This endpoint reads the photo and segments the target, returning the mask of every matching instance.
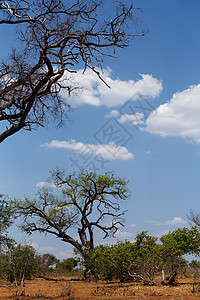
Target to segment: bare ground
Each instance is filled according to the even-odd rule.
[[[6,283],[0,282],[0,299],[25,300],[29,299],[33,300],[38,299],[85,299],[89,300],[96,299],[107,299],[111,300],[118,299],[151,299],[149,300],[158,299],[179,300],[200,299],[200,286],[199,288],[199,293],[197,284],[194,285],[194,279],[185,279],[179,280],[178,285],[173,287],[165,286],[146,286],[139,284],[113,282],[115,283],[95,282],[72,281],[71,283],[65,279],[57,281],[49,281],[40,278],[35,280],[25,281],[25,287],[17,287],[13,285],[6,285]]]

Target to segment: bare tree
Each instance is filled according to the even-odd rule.
[[[194,210],[190,210],[190,212],[191,213],[187,214],[187,217],[191,225],[198,227],[200,230],[200,213],[195,213]]]
[[[124,224],[124,212],[120,212],[119,199],[125,200],[130,197],[127,185],[127,181],[118,177],[114,177],[113,173],[108,172],[103,175],[98,175],[94,173],[89,173],[84,171],[75,176],[75,174],[66,176],[64,172],[57,169],[52,174],[55,185],[62,188],[62,197],[59,197],[54,194],[48,192],[48,190],[39,190],[37,197],[33,199],[25,198],[25,200],[16,203],[18,213],[23,217],[22,228],[26,233],[30,234],[36,231],[48,234],[52,234],[63,241],[70,244],[76,248],[79,252],[83,253],[84,251],[89,252],[94,249],[94,232],[95,228],[100,230],[104,234],[104,238],[110,236],[114,236],[119,226]],[[77,240],[69,233],[72,228],[77,231],[80,240]]]
[[[108,21],[101,16],[102,0],[78,0],[74,1],[54,0],[8,0],[0,2],[0,25],[17,26],[17,38],[21,42],[20,51],[13,50],[9,57],[0,63],[0,121],[2,121],[2,130],[0,134],[0,142],[22,129],[29,130],[35,129],[39,126],[44,126],[53,120],[61,125],[67,115],[69,107],[60,95],[61,89],[66,89],[70,95],[77,87],[71,82],[70,74],[75,73],[78,67],[83,67],[84,71],[89,68],[95,72],[100,79],[104,81],[97,68],[101,66],[106,56],[114,57],[117,48],[124,48],[129,45],[132,37],[145,35],[144,31],[137,32],[138,22],[134,15],[138,9],[131,5],[127,6],[121,2],[115,2],[115,11],[111,12]]]

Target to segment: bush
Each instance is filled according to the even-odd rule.
[[[159,243],[157,242],[157,238],[153,236],[149,236],[146,231],[143,232],[137,235],[134,242],[119,242],[115,245],[99,246],[95,248],[89,253],[83,253],[83,265],[87,271],[90,270],[95,277],[106,281],[119,280],[122,282],[127,281],[139,281],[145,284],[152,285],[156,284],[155,278],[162,275],[162,284],[173,285],[176,281],[177,275],[186,270],[188,262],[184,258],[184,254],[199,254],[200,248],[200,235],[196,228],[192,227],[191,229],[185,228],[181,228],[162,236]]]
[[[58,271],[60,273],[72,273],[74,270],[78,265],[78,260],[74,258],[70,257],[71,258],[68,258],[62,261],[63,262],[58,262],[56,266],[56,271]]]
[[[58,260],[53,254],[45,253],[47,254],[40,255],[38,254],[36,258],[37,264],[37,274],[43,276],[49,273],[49,272],[53,272],[55,267],[59,262],[59,258]]]
[[[32,246],[19,244],[17,245],[13,244],[9,244],[4,250],[0,257],[1,275],[3,277],[11,282],[15,282],[16,285],[20,285],[23,286],[24,281],[25,279],[29,279],[37,273],[37,268],[36,251]]]
[[[84,256],[84,265],[88,268],[92,268],[94,273],[98,276],[98,278],[106,281],[119,280],[122,282],[129,281],[142,281],[143,283],[154,284],[154,277],[157,271],[157,267],[156,263],[158,258],[158,250],[159,246],[156,243],[156,238],[149,236],[144,232],[138,235],[137,235],[135,243],[127,242],[119,242],[114,245],[100,246],[95,248],[93,252],[89,254]]]

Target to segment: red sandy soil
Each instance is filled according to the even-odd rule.
[[[113,282],[115,283],[95,282],[73,281],[70,283],[63,278],[58,281],[48,281],[44,279],[37,279],[26,281],[24,287],[18,287],[1,282],[0,285],[0,299],[24,300],[49,299],[83,299],[87,300],[98,299],[107,299],[111,300],[118,299],[139,299],[137,300],[148,299],[152,300],[155,299],[182,300],[196,299],[200,299],[200,285],[198,290],[198,286],[195,284],[193,279],[185,279],[179,280],[178,285],[173,287],[165,286],[146,286],[139,284]]]

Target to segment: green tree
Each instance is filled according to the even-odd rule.
[[[52,271],[55,266],[59,263],[59,259],[58,259],[52,254],[46,253],[44,254],[37,254],[36,258],[37,262],[37,273],[39,276],[43,276],[47,274],[47,273]]]
[[[104,238],[110,236],[114,236],[119,226],[124,224],[124,217],[125,211],[120,212],[120,207],[119,200],[126,200],[130,197],[128,188],[127,187],[128,181],[119,177],[115,177],[113,173],[107,172],[101,176],[94,173],[89,173],[84,171],[76,175],[74,174],[66,176],[63,170],[57,169],[51,173],[55,184],[62,189],[62,197],[48,192],[48,190],[40,190],[34,199],[30,199],[26,197],[24,201],[16,201],[16,206],[19,214],[23,219],[21,228],[30,235],[35,231],[52,234],[63,241],[70,244],[76,248],[80,253],[93,251],[94,245],[94,229],[100,230],[104,234]],[[73,228],[78,233],[79,241],[70,235],[69,232]]]
[[[158,254],[159,246],[156,242],[157,238],[149,236],[146,232],[142,232],[136,236],[134,244],[128,241],[124,242],[119,242],[114,245],[109,245],[105,246],[101,245],[95,248],[93,252],[86,254],[89,256],[84,260],[83,264],[92,263],[96,273],[100,279],[109,281],[116,280],[120,280],[121,282],[128,281],[139,281],[145,284],[151,285],[155,284],[154,276],[157,275],[157,268],[159,264],[159,258]]]
[[[20,244],[16,245],[13,243],[9,243],[2,254],[1,253],[0,260],[1,276],[3,276],[9,280],[11,282],[15,282],[16,285],[20,285],[23,286],[24,282],[25,279],[29,279],[34,275],[37,273],[37,268],[36,251],[32,246],[26,245],[22,245]]]
[[[85,253],[83,256],[83,265],[93,270],[93,273],[96,274],[99,279],[110,281],[114,280],[127,281],[138,281],[148,285],[154,285],[160,282],[160,278],[162,274],[162,284],[167,284],[171,285],[175,283],[178,274],[182,269],[187,267],[188,262],[184,258],[184,254],[199,254],[200,244],[199,234],[197,229],[193,227],[189,229],[187,228],[178,229],[161,237],[160,242],[156,237],[148,235],[146,231],[137,234],[134,242],[119,242],[114,245],[109,245],[105,246],[101,245],[97,247],[90,253]]]
[[[144,231],[136,235],[135,241],[133,245],[133,252],[131,264],[129,268],[130,268],[129,274],[133,279],[141,281],[146,284],[150,285],[154,285],[156,283],[155,280],[155,275],[158,275],[160,265],[159,256],[160,246],[157,242],[158,238],[153,236],[148,235],[148,231]]]
[[[78,265],[79,260],[78,262],[78,260],[72,257],[68,257],[70,258],[65,259],[62,261],[57,263],[56,266],[56,270],[57,270],[62,273],[71,273]]]
[[[2,245],[3,244],[9,241],[9,239],[7,235],[7,230],[12,223],[14,218],[14,211],[12,201],[9,200],[5,195],[1,194],[0,195],[0,250]]]
[[[80,86],[71,80],[71,73],[76,73],[78,68],[83,68],[84,72],[88,68],[95,72],[99,78],[105,82],[101,77],[97,67],[100,67],[106,57],[116,57],[116,49],[123,49],[128,46],[132,37],[142,36],[146,33],[140,29],[136,15],[138,10],[132,5],[128,6],[121,2],[113,2],[113,9],[110,9],[108,16],[102,14],[103,4],[102,0],[77,0],[73,1],[55,0],[8,0],[0,2],[0,26],[14,26],[17,30],[17,38],[20,42],[20,48],[12,50],[11,55],[0,64],[0,119],[2,123],[0,137],[0,142],[22,129],[31,130],[47,124],[51,121],[57,121],[58,126],[62,124],[70,108],[61,96],[61,91],[66,90],[69,95]]]
[[[200,235],[196,227],[189,228],[191,229],[185,228],[180,228],[161,237],[160,240],[162,243],[160,254],[162,262],[163,268],[163,283],[169,284],[173,284],[175,281],[177,276],[178,270],[181,266],[185,266],[186,262],[183,257],[183,255],[188,254],[199,254],[200,248]],[[167,269],[169,274],[165,279],[165,269]]]
[[[109,281],[115,280],[119,280],[123,282],[131,280],[127,267],[131,262],[132,249],[133,245],[128,241],[126,242],[119,242],[114,245],[101,245],[95,248],[92,253],[85,253],[84,257],[83,265],[87,267],[88,264],[98,279]]]

